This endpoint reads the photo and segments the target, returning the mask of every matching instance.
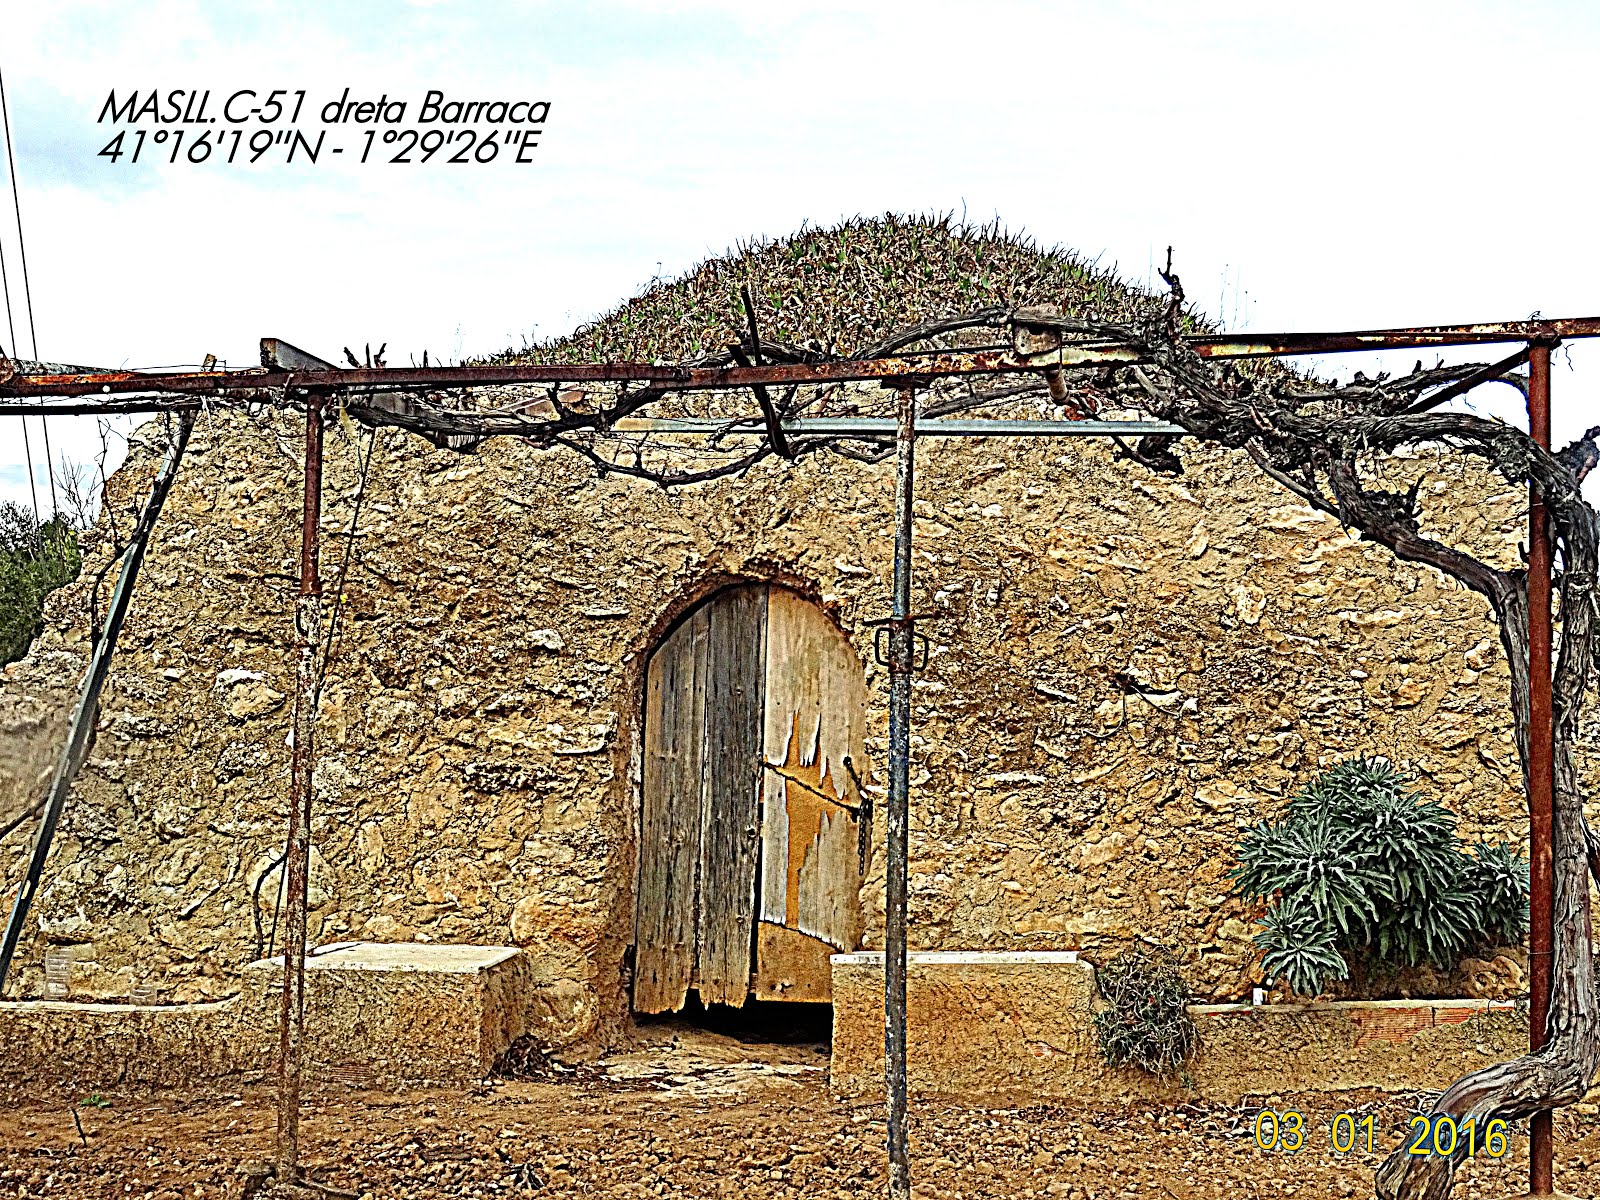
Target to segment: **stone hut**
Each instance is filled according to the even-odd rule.
[[[859,855],[850,808],[882,795],[887,690],[868,624],[888,611],[893,467],[822,454],[672,491],[595,468],[572,451],[497,438],[464,455],[391,430],[374,437],[358,525],[352,526],[367,433],[337,422],[329,432],[324,530],[329,578],[350,553],[320,717],[311,915],[313,939],[520,945],[536,971],[540,1036],[553,1045],[603,1040],[639,1007],[673,1007],[687,973],[728,1001],[743,1000],[738,943],[758,994],[805,996],[819,944],[881,946],[882,856]],[[1226,450],[1184,447],[1185,475],[1156,476],[1100,440],[925,441],[919,449],[915,591],[933,645],[914,686],[910,935],[914,950],[1082,950],[1091,961],[1139,938],[1171,945],[1204,998],[1237,999],[1257,983],[1251,910],[1228,889],[1234,843],[1325,765],[1360,751],[1394,757],[1459,816],[1465,838],[1526,836],[1499,639],[1480,598],[1352,538]],[[197,1000],[227,996],[272,935],[285,819],[292,623],[301,461],[295,420],[217,410],[200,420],[147,561],[102,709],[97,741],[59,833],[12,994],[40,994],[46,954],[68,962],[72,996]],[[918,318],[991,304],[1046,303],[1111,315],[1140,300],[1107,275],[994,230],[891,217],[754,246],[648,290],[569,338],[521,353],[558,361],[690,359],[730,340],[738,283],[751,283],[773,339],[855,350]],[[693,872],[699,831],[641,838],[641,827],[672,829],[668,775],[704,769],[652,744],[652,731],[721,720],[764,753],[758,889],[741,911],[684,915],[640,906],[663,872]],[[110,484],[80,579],[51,598],[44,635],[0,677],[0,827],[18,811],[48,768],[88,649],[89,599],[117,526],[140,504],[156,465],[159,422],[148,424]],[[1500,559],[1516,553],[1525,511],[1514,490],[1444,456],[1413,464],[1460,518],[1446,533]],[[676,700],[738,622],[763,623],[763,659],[734,661],[695,708]],[[1414,986],[1479,995],[1520,990],[1515,953]],[[720,922],[733,959],[683,962],[683,930]],[[0,888],[19,880],[29,821],[0,840]],[[801,878],[807,846],[828,854],[830,877]],[[737,683],[746,706],[731,716],[712,711]],[[788,839],[787,874],[769,869]]]

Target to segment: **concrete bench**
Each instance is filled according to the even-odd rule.
[[[315,949],[307,960],[305,1052],[309,1079],[366,1086],[414,1083],[465,1084],[485,1077],[499,1053],[528,1029],[533,993],[530,965],[522,951],[510,947],[421,944],[342,943]],[[282,956],[248,965],[240,995],[225,1001],[190,1005],[144,1005],[43,1000],[0,1003],[0,1074],[96,1087],[125,1083],[184,1084],[271,1070],[276,1055]]]
[[[1373,1087],[1388,1090],[1440,1089],[1467,1070],[1523,1052],[1527,1045],[1527,1016],[1509,1003],[1478,1000],[1371,1001],[1300,1004],[1190,1006],[1199,1035],[1199,1049],[1189,1068],[1193,1090],[1176,1080],[1161,1081],[1133,1068],[1110,1069],[1100,1056],[1092,1021],[1097,996],[1093,967],[1072,952],[919,952],[907,956],[908,1087],[918,1093],[953,1097],[1070,1098],[1097,1103],[1202,1097],[1229,1104],[1279,1092]],[[832,957],[834,1018],[831,1078],[835,1091],[852,1095],[881,1093],[883,1085],[883,953],[867,952]]]
[[[521,951],[511,947],[353,942],[320,947],[307,957],[307,1009],[306,1056],[320,1079],[362,1084],[384,1082],[466,1083],[485,1077],[497,1056],[526,1029],[529,989],[527,963]],[[281,988],[282,957],[252,963],[245,971],[245,996],[260,1022],[275,1029]]]

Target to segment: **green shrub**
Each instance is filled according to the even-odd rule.
[[[1519,941],[1527,926],[1528,869],[1526,861],[1505,844],[1479,845],[1466,854],[1456,835],[1456,818],[1438,803],[1417,799],[1408,777],[1383,758],[1359,757],[1337,764],[1294,797],[1280,822],[1256,824],[1239,842],[1235,892],[1270,903],[1255,942],[1262,949],[1264,972],[1302,995],[1317,995],[1331,979],[1349,979],[1351,962],[1384,967],[1431,965],[1448,971],[1473,949]]]
[[[1125,952],[1097,972],[1098,986],[1108,1006],[1094,1016],[1093,1023],[1104,1059],[1113,1067],[1132,1065],[1158,1076],[1186,1075],[1184,1068],[1196,1048],[1196,1028],[1188,1009],[1192,994],[1166,952],[1134,950]]]
[[[77,577],[81,562],[76,533],[68,521],[61,515],[40,525],[27,510],[11,503],[0,504],[0,666],[22,657],[41,629],[43,600],[50,592]]]

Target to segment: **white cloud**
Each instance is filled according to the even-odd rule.
[[[659,270],[674,274],[735,241],[866,211],[965,209],[1086,250],[1141,280],[1163,246],[1174,243],[1192,296],[1257,328],[1337,328],[1588,311],[1600,255],[1587,229],[1595,180],[1591,156],[1560,141],[1551,115],[1584,110],[1598,39],[1587,6],[1455,4],[1301,6],[1266,3],[752,5],[739,3],[211,5],[161,1],[15,6],[4,59],[16,127],[41,352],[46,357],[123,366],[194,361],[207,352],[248,363],[260,335],[282,336],[316,351],[387,339],[395,357],[483,352],[563,331],[632,292]],[[538,162],[529,168],[323,164],[313,168],[113,165],[94,156],[107,131],[93,120],[111,87],[306,88],[314,104],[340,94],[547,97],[555,106]],[[1557,375],[1558,433],[1592,422],[1583,373]],[[55,438],[78,457],[95,437],[63,425]],[[0,442],[0,465],[22,458],[11,428]],[[17,498],[17,484],[0,474],[0,498]],[[1573,362],[1600,365],[1582,346]]]

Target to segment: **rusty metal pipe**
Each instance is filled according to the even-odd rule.
[[[307,403],[299,594],[295,611],[297,660],[289,796],[289,817],[284,875],[285,899],[285,940],[280,1014],[275,1175],[284,1184],[299,1181],[299,1122],[305,1014],[305,972],[311,816],[313,791],[316,655],[320,640],[319,524],[322,477],[322,397],[314,392]]]
[[[351,389],[419,390],[535,383],[653,383],[670,390],[741,389],[762,385],[827,383],[1043,370],[1052,367],[1072,368],[1145,361],[1137,348],[1108,340],[1068,341],[1046,354],[1026,355],[1007,349],[910,353],[871,359],[733,367],[695,368],[638,363],[556,364],[329,370],[259,370],[144,373],[122,371],[72,375],[19,372],[9,359],[0,370],[0,396],[27,397],[107,395],[146,392],[213,394],[220,390],[275,391],[291,386],[312,391]],[[1194,338],[1185,344],[1200,358],[1233,359],[1442,346],[1458,346],[1600,336],[1600,317],[1417,327],[1334,333],[1219,334]]]
[[[1529,712],[1528,745],[1530,836],[1530,1050],[1537,1052],[1547,1043],[1553,964],[1553,756],[1552,649],[1552,553],[1546,507],[1541,493],[1530,483],[1528,578]],[[1531,343],[1528,406],[1530,437],[1547,450],[1550,444],[1550,342]],[[1530,1160],[1530,1192],[1535,1196],[1549,1196],[1553,1189],[1553,1123],[1551,1109],[1534,1114],[1531,1123]]]
[[[889,771],[886,822],[885,945],[885,1080],[887,1101],[889,1196],[892,1200],[908,1200],[910,1192],[907,1115],[907,1022],[906,1005],[911,685],[914,661],[915,622],[911,614],[915,429],[915,388],[903,383],[897,396],[896,520],[891,619],[889,623]]]

